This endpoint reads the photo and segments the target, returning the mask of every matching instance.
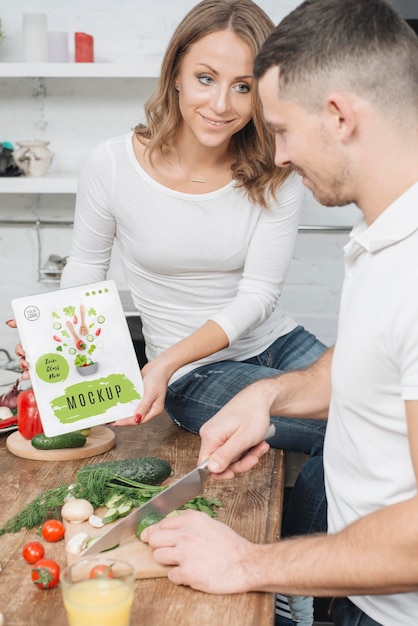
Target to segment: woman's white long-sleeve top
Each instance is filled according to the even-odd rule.
[[[114,243],[116,239],[127,284],[142,321],[147,357],[150,361],[171,345],[191,334],[210,319],[219,324],[229,337],[229,347],[176,371],[172,381],[200,364],[224,360],[243,360],[261,352],[277,338],[291,331],[297,324],[280,305],[279,301],[295,244],[303,196],[303,188],[298,175],[292,174],[279,189],[276,202],[268,209],[252,204],[243,190],[235,188],[234,181],[213,192],[202,194],[188,194],[172,190],[158,183],[143,170],[133,153],[132,133],[99,144],[86,160],[80,175],[77,198],[72,249],[62,277],[61,286],[66,287],[104,280],[106,276]]]

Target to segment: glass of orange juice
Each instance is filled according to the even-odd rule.
[[[131,609],[134,596],[135,573],[133,567],[128,563],[106,557],[87,557],[62,569],[60,579],[64,605],[66,610],[69,626],[129,626]]]

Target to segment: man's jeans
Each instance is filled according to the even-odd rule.
[[[174,421],[183,428],[198,433],[201,426],[228,402],[234,396],[245,387],[258,380],[275,377],[284,372],[307,367],[317,360],[326,350],[326,346],[299,325],[293,331],[278,339],[264,352],[245,361],[225,361],[199,367],[170,385],[167,392],[165,408]],[[326,504],[322,456],[326,422],[319,420],[271,416],[276,429],[275,435],[267,441],[273,447],[305,453],[309,457],[295,483],[290,501],[284,516],[282,536],[326,532]],[[313,598],[288,597],[293,618],[305,626],[311,626],[313,619]]]
[[[332,614],[333,622],[334,626],[382,626],[382,625],[366,615],[366,614],[357,607],[347,598],[340,598],[336,599]]]

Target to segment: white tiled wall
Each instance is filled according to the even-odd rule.
[[[46,97],[41,102],[32,95],[38,79],[23,78],[19,79],[0,78],[0,141],[14,142],[36,136],[48,139],[55,156],[50,171],[65,169],[77,171],[90,148],[103,139],[125,132],[141,119],[143,103],[152,90],[153,80],[109,79],[45,79]],[[85,31],[95,36],[95,61],[144,62],[157,67],[168,39],[179,20],[195,4],[195,0],[120,0],[117,4],[112,0],[2,0],[0,14],[7,37],[0,46],[0,62],[22,61],[21,42],[22,13],[47,12],[49,30],[67,30],[70,36],[70,53],[73,54],[72,38],[75,31]],[[342,272],[342,248],[348,234],[320,234],[303,232],[299,236],[283,300],[291,312],[329,344],[334,341]],[[38,283],[38,267],[43,266],[51,253],[66,257],[70,248],[71,228],[20,226],[0,226],[0,346],[12,352],[18,336],[2,323],[12,316],[10,300],[14,297],[52,288]],[[72,220],[74,197],[70,196],[0,195],[0,219],[31,219],[35,218]],[[304,224],[351,224],[358,211],[354,208],[334,209],[319,207],[308,192],[303,214]],[[259,0],[260,4],[276,23],[298,4],[298,0]],[[116,257],[111,274],[125,289],[124,281]]]

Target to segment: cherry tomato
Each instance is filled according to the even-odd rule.
[[[36,586],[42,589],[46,589],[55,587],[59,583],[60,568],[59,564],[55,561],[51,559],[41,559],[35,563],[31,574],[32,580]]]
[[[45,540],[49,542],[55,542],[60,540],[64,537],[65,529],[62,523],[59,520],[53,519],[45,522],[42,526],[42,535]]]
[[[33,564],[35,563],[44,557],[45,551],[43,545],[39,542],[29,542],[23,547],[22,554],[23,557],[27,563]]]
[[[114,578],[114,574],[112,570],[113,564],[108,565],[104,564],[98,564],[92,568],[89,574],[89,578],[99,578],[103,577]]]

